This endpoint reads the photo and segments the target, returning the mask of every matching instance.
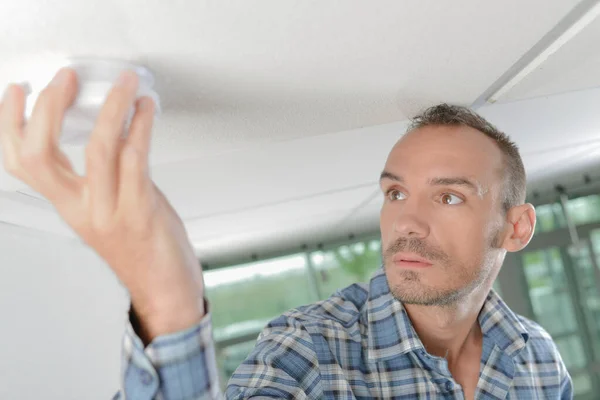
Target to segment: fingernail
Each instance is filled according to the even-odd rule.
[[[32,93],[32,89],[30,84],[27,82],[22,82],[18,84],[21,86],[24,92],[25,96],[27,96],[31,94]]]
[[[51,82],[50,85],[54,86],[58,86],[63,85],[66,81],[68,77],[68,71],[65,69],[61,69],[54,77]]]
[[[138,104],[139,109],[143,111],[148,110],[151,106],[151,105],[152,100],[151,99],[147,97],[142,97],[144,98],[141,98]]]
[[[9,84],[5,89],[3,94],[2,97],[2,102],[4,103],[8,99],[10,92],[10,90],[12,86],[12,84]]]
[[[0,102],[4,102],[9,98],[10,94],[10,92],[14,86],[20,86],[22,89],[24,93],[25,97],[26,97],[31,94],[31,86],[26,82],[22,83],[16,84],[9,84],[5,89],[1,99]]]
[[[126,86],[130,84],[135,77],[135,73],[131,71],[125,71],[120,74],[120,75],[116,83],[117,86]]]

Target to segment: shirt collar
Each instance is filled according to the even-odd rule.
[[[404,307],[391,293],[383,266],[375,272],[369,283],[369,293],[366,310],[367,324],[367,348],[369,360],[374,362],[383,361],[404,354],[418,350],[425,350],[423,345],[416,333]],[[503,351],[512,357],[525,347],[529,336],[523,325],[518,318],[492,289],[486,300],[478,318],[483,334],[491,340]]]
[[[493,289],[492,289],[485,301],[478,318],[481,329],[484,335],[489,338],[503,351],[508,355],[512,357],[516,356],[526,345],[529,339],[529,335],[518,316],[513,312]]]
[[[369,360],[377,362],[392,358],[413,351],[424,348],[414,329],[403,305],[391,293],[383,267],[377,270],[370,281],[369,288],[369,294],[366,311],[367,315],[367,328],[368,356]]]

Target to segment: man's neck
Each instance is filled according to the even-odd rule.
[[[479,314],[488,293],[472,293],[455,304],[450,306],[425,306],[409,304],[404,305],[416,332],[428,352],[433,355],[446,358],[449,364],[453,364],[460,354],[465,354],[469,349],[482,344],[482,335],[478,320]]]

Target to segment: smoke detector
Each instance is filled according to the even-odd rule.
[[[156,115],[160,114],[160,98],[154,89],[155,79],[153,73],[144,66],[120,60],[85,58],[71,58],[63,65],[71,68],[76,72],[78,79],[78,92],[74,103],[66,112],[62,128],[61,143],[71,145],[82,145],[87,143],[101,109],[110,90],[121,73],[126,70],[133,70],[139,77],[139,86],[136,98],[147,97],[152,98],[155,104]],[[25,117],[29,119],[39,92],[30,94]],[[131,107],[126,126],[128,126],[134,113],[134,106]]]

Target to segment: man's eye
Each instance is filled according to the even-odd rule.
[[[402,192],[396,189],[392,189],[387,192],[387,196],[390,201],[401,200],[405,199],[406,197],[406,195]]]
[[[441,196],[441,202],[446,205],[455,205],[459,204],[463,202],[463,200],[457,196],[449,193],[446,193]]]

